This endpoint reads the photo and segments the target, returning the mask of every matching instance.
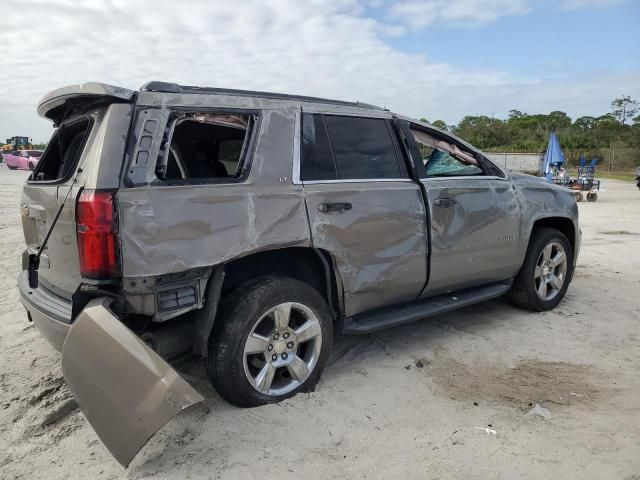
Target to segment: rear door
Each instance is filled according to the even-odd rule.
[[[419,150],[416,168],[426,191],[429,206],[431,243],[430,274],[424,297],[506,279],[514,276],[519,268],[517,251],[520,220],[520,207],[514,188],[504,173],[479,154],[473,151],[454,138],[416,124],[412,124],[408,127],[413,149]]]
[[[415,300],[426,282],[426,214],[419,186],[409,178],[404,157],[398,144],[394,128],[389,119],[307,113],[302,114],[302,139],[300,175],[304,189],[313,245],[330,253],[333,257],[342,282],[346,315],[352,315],[381,306]]]

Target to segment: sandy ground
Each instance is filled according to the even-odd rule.
[[[10,171],[2,164],[0,174],[0,318],[0,478],[92,478],[330,479],[335,478],[561,478],[640,480],[640,192],[631,183],[609,181],[597,204],[581,203],[583,240],[577,273],[565,299],[555,311],[538,314],[522,312],[502,299],[370,336],[337,339],[332,359],[316,391],[279,404],[253,409],[237,409],[223,402],[208,384],[203,367],[197,363],[183,367],[183,375],[207,397],[206,405],[193,407],[164,427],[125,471],[112,459],[71,399],[60,372],[59,357],[28,322],[15,287],[23,241],[18,216],[19,189],[27,173]],[[538,403],[547,416],[525,415]]]

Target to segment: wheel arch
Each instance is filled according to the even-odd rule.
[[[343,311],[341,290],[338,280],[333,257],[329,252],[323,249],[308,247],[286,247],[264,250],[226,262],[224,266],[225,276],[221,291],[222,298],[241,284],[260,275],[281,275],[297,279],[310,285],[321,293],[334,313],[339,314]]]
[[[254,278],[265,275],[280,275],[296,279],[308,284],[322,295],[329,307],[335,321],[344,314],[344,306],[342,286],[335,264],[334,257],[327,250],[309,247],[285,247],[256,252],[231,260],[215,267],[207,286],[205,307],[195,312],[196,334],[194,340],[194,352],[204,358],[208,355],[206,346],[214,326],[219,304],[240,285]]]
[[[535,230],[542,228],[553,228],[563,233],[568,239],[574,253],[576,252],[576,232],[574,223],[570,218],[564,217],[547,217],[536,220],[533,224],[529,239],[529,243]]]

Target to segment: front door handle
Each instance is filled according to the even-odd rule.
[[[439,198],[434,201],[434,205],[439,207],[446,208],[447,208],[456,204],[457,203],[455,199],[447,198]]]
[[[318,211],[324,213],[342,213],[353,208],[351,203],[345,203],[339,202],[341,203],[322,203],[318,205]]]

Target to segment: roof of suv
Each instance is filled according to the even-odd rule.
[[[385,108],[370,104],[359,102],[352,102],[308,96],[296,95],[268,92],[219,88],[209,87],[188,86],[165,82],[155,81],[151,81],[142,86],[141,90],[153,92],[193,94],[202,94],[225,95],[255,97],[280,100],[287,100],[345,106],[377,110],[386,110]]]
[[[347,109],[355,108],[383,113],[387,113],[389,109],[361,102],[352,102],[307,96],[267,92],[181,85],[174,83],[151,81],[142,86],[138,92],[157,93],[161,95],[166,94],[184,94],[207,95],[225,97],[242,97],[250,99],[318,104]],[[90,82],[79,85],[72,85],[54,90],[48,93],[38,104],[38,112],[40,116],[54,121],[54,125],[59,123],[65,115],[66,111],[77,101],[91,101],[92,99],[109,98],[117,102],[127,102],[135,98],[136,92],[122,87],[96,82]]]

